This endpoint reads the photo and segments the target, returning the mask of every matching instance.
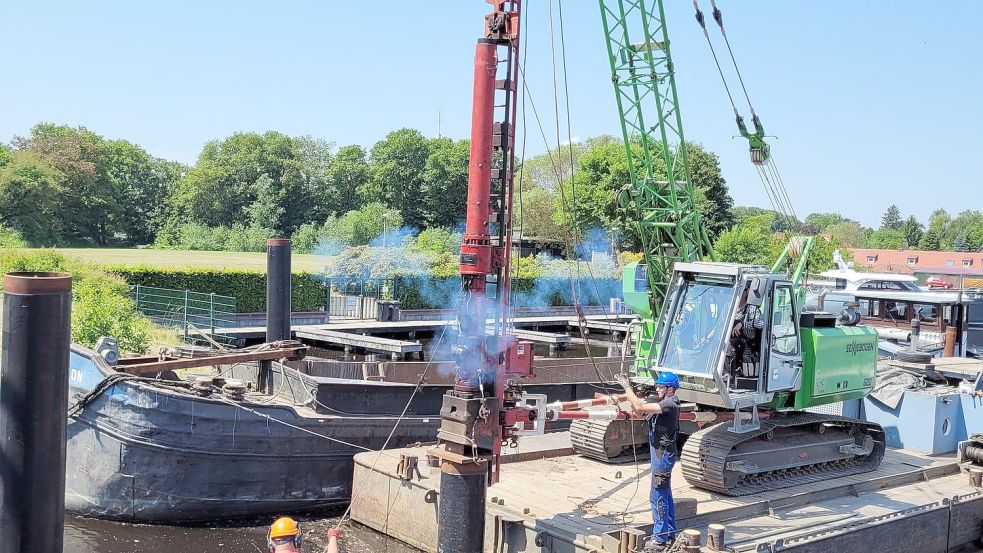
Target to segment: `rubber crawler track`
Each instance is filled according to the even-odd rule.
[[[801,412],[797,412],[762,420],[760,429],[746,433],[739,434],[728,431],[730,423],[721,423],[704,429],[690,435],[683,447],[680,460],[683,475],[691,485],[730,496],[746,495],[876,470],[885,454],[885,437],[882,429],[879,425],[845,417]],[[729,455],[738,444],[757,438],[770,431],[774,432],[773,442],[780,443],[783,429],[801,426],[817,426],[822,423],[833,424],[854,429],[872,436],[874,440],[874,450],[867,456],[752,474],[742,476],[730,486],[725,483],[725,466]]]

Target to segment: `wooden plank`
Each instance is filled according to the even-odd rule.
[[[302,359],[307,348],[306,346],[280,348],[256,352],[237,353],[185,359],[170,360],[124,365],[120,366],[122,372],[135,375],[161,372],[173,370],[238,363],[252,361],[285,359],[290,360]]]
[[[624,323],[607,320],[593,319],[587,319],[584,326],[589,329],[602,330],[619,333],[627,333],[631,325]],[[580,322],[576,319],[571,319],[567,321],[570,327],[579,328]]]
[[[569,335],[528,330],[516,328],[510,333],[522,340],[527,340],[535,342],[546,343],[552,345],[559,345],[571,343],[571,338]],[[487,329],[490,333],[492,329]]]
[[[341,332],[312,327],[295,327],[294,335],[299,338],[360,348],[367,350],[402,354],[419,352],[423,350],[422,344],[415,342],[404,341],[374,336],[361,335],[347,332]]]

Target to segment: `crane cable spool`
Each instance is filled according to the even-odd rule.
[[[788,255],[790,260],[795,261],[801,258],[805,249],[806,242],[804,238],[800,236],[792,236],[789,240],[789,246]]]

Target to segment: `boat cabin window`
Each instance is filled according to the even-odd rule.
[[[858,287],[862,290],[876,289],[900,291],[919,291],[918,287],[913,283],[900,281],[871,280]]]
[[[859,304],[859,310],[863,323],[873,326],[904,328],[908,327],[915,318],[919,320],[923,329],[943,331],[945,327],[952,324],[952,307],[931,304],[885,299],[860,299]],[[942,317],[939,316],[941,306],[942,312]]]
[[[935,305],[921,304],[914,304],[914,313],[922,323],[935,324],[937,323],[938,311]],[[945,310],[947,312],[951,311],[950,307],[946,307]]]

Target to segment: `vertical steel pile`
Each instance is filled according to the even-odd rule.
[[[454,389],[443,396],[439,447],[434,452],[441,460],[441,475],[437,549],[439,553],[480,553],[483,548],[486,487],[497,480],[502,443],[515,443],[515,424],[529,418],[529,412],[516,403],[520,389],[513,382],[531,374],[531,348],[519,344],[508,333],[509,268],[511,227],[519,37],[520,0],[486,0],[494,8],[485,18],[484,36],[476,44],[473,83],[473,103],[466,222],[461,251],[462,296],[458,308],[459,338],[451,353],[457,366]]]
[[[4,276],[2,357],[0,361],[0,545],[0,550],[11,553],[34,551],[62,551],[65,496],[66,439],[70,342],[71,292],[72,276],[62,273],[9,273]]]
[[[266,342],[272,342],[291,339],[291,239],[271,238],[267,240],[267,300],[266,323]],[[272,392],[272,361],[262,361],[260,365],[260,370],[258,380],[259,391]]]

